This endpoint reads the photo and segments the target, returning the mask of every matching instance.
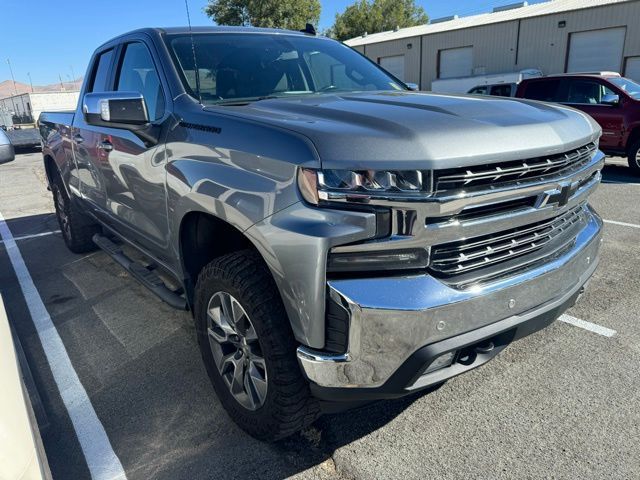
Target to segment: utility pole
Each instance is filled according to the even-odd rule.
[[[61,74],[59,74],[59,78],[61,89],[61,91],[65,91],[65,90],[62,79]]]
[[[30,73],[31,72],[27,72],[27,76],[28,76],[30,83],[31,91],[33,94],[34,90],[32,80]]]
[[[8,59],[7,57],[7,63],[9,67],[10,72],[12,79],[15,95],[18,95],[16,84],[10,61],[9,57]]]
[[[72,88],[74,91],[76,86],[75,84],[76,78],[73,67],[74,66],[70,65],[70,68],[72,76]]]

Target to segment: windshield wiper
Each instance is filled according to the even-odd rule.
[[[213,105],[224,105],[228,106],[233,105],[244,105],[255,102],[263,100],[282,98],[281,96],[271,95],[264,96],[249,97],[237,98],[232,98],[224,100],[216,101]]]

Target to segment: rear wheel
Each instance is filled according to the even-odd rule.
[[[57,175],[51,185],[56,213],[57,218],[65,243],[70,250],[75,253],[83,253],[95,250],[97,248],[92,239],[93,235],[100,232],[100,227],[78,208],[70,199],[59,175]]]
[[[628,150],[628,160],[629,166],[634,174],[640,175],[640,138],[632,142]]]
[[[220,401],[231,417],[240,427],[258,439],[272,441],[291,435],[313,422],[319,414],[318,402],[310,395],[309,387],[300,370],[296,356],[296,346],[281,299],[267,267],[256,252],[246,250],[219,257],[204,267],[198,278],[195,295],[195,312],[200,350],[208,373]]]

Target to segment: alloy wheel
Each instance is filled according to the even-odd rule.
[[[207,332],[211,351],[214,361],[223,380],[233,397],[244,407],[249,410],[256,410],[264,404],[267,392],[267,375],[265,359],[259,344],[256,331],[245,310],[233,296],[226,292],[217,292],[210,299],[207,310]]]

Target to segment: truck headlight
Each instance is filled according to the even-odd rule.
[[[432,176],[430,171],[410,170],[320,170],[301,168],[298,171],[298,186],[303,197],[307,202],[317,205],[322,202],[343,201],[358,203],[368,203],[372,200],[378,199],[395,200],[414,200],[430,196],[432,192]]]

